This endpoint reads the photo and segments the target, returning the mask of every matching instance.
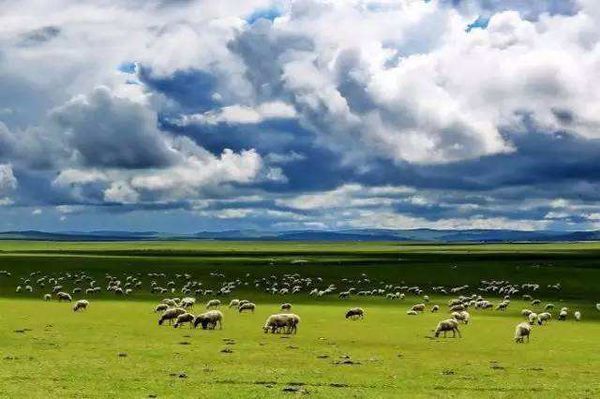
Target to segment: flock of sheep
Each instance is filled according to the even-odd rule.
[[[377,296],[402,301],[409,295],[420,298],[423,302],[413,305],[406,313],[410,316],[417,316],[429,309],[433,313],[440,312],[440,305],[431,303],[430,298],[420,286],[396,285],[380,280],[371,279],[364,273],[355,279],[341,278],[338,284],[326,284],[321,277],[303,277],[297,273],[251,279],[248,272],[245,277],[228,280],[223,273],[215,272],[210,273],[211,280],[223,280],[210,288],[205,287],[202,281],[195,279],[188,273],[175,274],[173,279],[165,273],[130,274],[120,277],[106,273],[102,284],[84,272],[70,272],[54,275],[44,275],[40,272],[34,272],[19,278],[16,293],[46,290],[43,299],[47,301],[55,298],[59,301],[73,302],[73,295],[91,297],[103,291],[124,297],[143,291],[158,295],[182,293],[187,296],[181,298],[166,298],[153,310],[160,314],[158,324],[162,326],[166,322],[176,328],[186,324],[193,328],[212,329],[223,327],[223,313],[218,309],[221,305],[220,299],[211,299],[206,304],[206,312],[196,315],[191,313],[198,297],[203,296],[219,297],[232,295],[238,289],[249,290],[252,286],[256,291],[282,296],[297,294],[307,294],[315,297],[336,296],[341,300],[364,296]],[[511,299],[519,296],[524,300],[530,301],[533,310],[523,309],[521,313],[526,320],[516,325],[514,339],[518,344],[529,340],[533,325],[542,326],[553,318],[554,304],[546,304],[540,312],[533,311],[543,306],[541,300],[532,297],[540,288],[539,284],[531,283],[517,284],[506,281],[483,281],[475,289],[465,285],[451,287],[437,286],[428,288],[432,294],[452,296],[447,305],[450,317],[439,322],[434,331],[435,338],[451,332],[453,337],[461,337],[460,324],[468,324],[471,318],[470,309],[477,311],[494,310],[501,312],[509,307]],[[292,334],[297,332],[300,317],[290,312],[292,307],[291,303],[283,303],[281,307],[281,312],[268,317],[263,327],[264,332]],[[248,300],[232,299],[229,304],[229,309],[236,309],[239,313],[256,311],[256,305]],[[366,315],[362,308],[356,307],[346,310],[345,319],[363,319]],[[80,299],[72,306],[75,312],[87,309],[89,305],[88,299]],[[555,316],[562,321],[570,317],[570,310],[564,306]],[[499,296],[503,299],[495,304],[483,297],[488,295]],[[558,292],[561,288],[560,282],[545,287],[549,290]],[[582,313],[576,309],[571,316],[577,321],[581,321]],[[0,277],[12,277],[10,272],[1,270]],[[595,306],[600,312],[600,302]],[[65,289],[67,285],[72,286],[70,290]],[[343,290],[337,288],[343,286]]]

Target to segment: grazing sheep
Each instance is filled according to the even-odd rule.
[[[357,308],[352,308],[347,311],[345,315],[346,320],[347,319],[354,319],[352,320],[359,319],[364,319],[364,313],[365,313],[363,309],[359,307],[355,307]]]
[[[164,321],[168,321],[170,326],[173,322],[173,320],[177,319],[178,316],[182,314],[186,313],[185,309],[179,308],[172,308],[167,310],[161,315],[161,316],[158,322],[159,325],[163,325]]]
[[[454,312],[451,314],[452,318],[456,320],[465,324],[468,324],[470,319],[470,314],[466,311],[463,311],[459,312]]]
[[[576,321],[581,321],[581,312],[579,311],[575,311],[574,313],[574,317]]]
[[[558,318],[558,320],[563,321],[567,319],[568,312],[564,309],[560,311]]]
[[[71,302],[72,300],[72,298],[70,294],[63,292],[58,292],[56,295],[58,299],[59,302],[66,301]]]
[[[86,300],[79,300],[74,304],[73,309],[73,311],[76,312],[80,310],[86,310],[89,304],[90,303]]]
[[[501,303],[497,305],[496,310],[503,311],[505,311],[509,305],[511,303],[508,301],[502,301]]]
[[[521,322],[523,323],[520,323],[516,326],[514,339],[516,343],[524,343],[524,338],[527,337],[527,342],[529,342],[531,330],[531,326],[530,324],[526,322]]]
[[[528,316],[533,313],[531,310],[527,309],[523,309],[521,312],[522,316],[526,317],[526,318],[530,317]]]
[[[438,312],[440,307],[438,306],[440,305],[433,305],[432,309],[431,307],[431,312],[434,313]]]
[[[275,314],[268,317],[263,327],[264,332],[266,333],[270,331],[273,333],[279,332],[283,330],[286,334],[297,333],[297,326],[300,322],[300,317],[294,314],[286,313],[284,314]]]
[[[448,331],[453,331],[453,338],[455,338],[457,333],[459,337],[462,337],[459,329],[457,320],[453,319],[448,319],[439,322],[435,330],[435,337],[438,338],[440,333],[444,332],[444,339]]]
[[[450,308],[450,312],[464,311],[465,309],[465,308],[462,304],[458,304],[456,305],[452,305]]]
[[[549,303],[545,305],[544,310],[546,311],[553,310],[555,306],[554,304],[550,303]]]
[[[170,306],[164,303],[160,303],[162,304],[157,305],[154,310],[155,313],[162,312],[166,311],[169,307]]]
[[[543,325],[545,321],[546,322],[549,321],[552,317],[552,316],[549,312],[545,312],[538,315],[538,325]]]
[[[173,324],[174,328],[178,328],[181,325],[188,323],[191,329],[195,319],[195,316],[189,313],[184,313],[176,317],[178,318],[176,320],[176,321],[174,325]]]
[[[172,299],[167,298],[162,300],[162,303],[167,305],[170,307],[177,307],[179,306],[178,301],[176,301],[173,299]]]
[[[221,301],[217,299],[212,299],[207,302],[206,307],[207,309],[216,308],[220,307],[221,305]]]
[[[531,301],[531,304],[535,306],[535,305],[539,305],[541,302],[541,300],[537,299],[535,299]]]
[[[534,323],[538,321],[538,316],[537,314],[532,312],[528,317],[528,321],[530,325],[536,324]]]
[[[238,299],[232,299],[229,304],[228,306],[230,309],[234,307],[239,307],[240,304],[240,300]]]
[[[600,303],[597,303],[596,306],[596,308],[599,312],[600,310]]]
[[[408,310],[406,313],[407,315],[414,316],[418,315],[419,313],[413,310]]]
[[[292,306],[290,303],[285,303],[281,305],[281,310],[286,311],[290,312],[289,311],[291,310]]]
[[[194,321],[194,328],[201,324],[203,329],[215,329],[218,324],[220,330],[221,328],[222,330],[223,315],[221,311],[217,310],[211,310],[197,316]]]
[[[417,304],[412,306],[411,310],[414,311],[419,312],[423,312],[425,309],[426,305],[422,303],[421,304]]]
[[[45,294],[43,298],[45,302],[46,301],[50,301],[51,299],[51,294]]]
[[[180,303],[180,307],[185,308],[183,309],[193,308],[194,305],[196,301],[195,298],[187,297],[185,298],[183,298]]]
[[[255,312],[256,306],[254,303],[248,302],[239,306],[238,311],[240,313],[244,312],[245,311],[249,311],[253,313]]]

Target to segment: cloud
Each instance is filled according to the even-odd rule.
[[[594,0],[561,1],[479,0],[474,1],[316,0],[129,1],[113,0],[91,3],[61,0],[60,6],[26,0],[0,3],[0,193],[4,216],[15,226],[28,226],[32,210],[58,206],[77,210],[68,223],[107,225],[106,213],[123,225],[139,215],[139,226],[188,226],[266,228],[328,228],[362,226],[511,226],[523,228],[592,228],[598,224],[596,203],[600,200],[600,97],[595,89],[600,83],[597,43],[600,38],[600,8]]]
[[[18,184],[15,175],[14,177],[12,166],[9,164],[0,164],[0,193],[5,193],[10,192],[16,189]]]

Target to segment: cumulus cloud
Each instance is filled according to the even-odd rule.
[[[176,207],[224,221],[306,226],[508,226],[524,228],[594,226],[598,212],[600,137],[600,56],[600,6],[594,0],[540,1],[285,0],[107,1],[92,3],[60,0],[59,4],[28,1],[0,2],[0,194],[2,205],[82,207],[76,211],[83,214],[89,206],[132,211],[152,207]],[[257,203],[224,203],[222,199],[259,196]],[[567,203],[548,203],[559,196]],[[518,213],[514,204],[525,204]]]

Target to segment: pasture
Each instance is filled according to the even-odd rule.
[[[343,398],[496,397],[592,398],[600,395],[600,312],[594,307],[600,300],[600,244],[441,245],[384,243],[143,242],[93,243],[20,242],[0,242],[0,284],[0,397],[127,398],[261,398],[276,397]],[[217,290],[227,281],[240,280],[231,294],[218,297],[224,304],[224,329],[208,330],[159,326],[153,308],[164,298],[186,296],[179,291],[187,280],[201,282],[203,289]],[[462,338],[432,338],[437,322],[450,317],[447,301],[460,295],[435,292],[432,287],[469,285],[462,295],[480,294],[496,305],[503,295],[478,291],[482,280],[505,280],[513,284],[534,283],[541,287],[534,292],[526,291],[513,295],[507,311],[469,309],[472,321],[460,327]],[[512,338],[523,307],[542,312],[544,303],[555,303],[554,317],[561,307],[582,311],[582,321],[552,319],[547,325],[533,327],[530,344],[516,344]],[[89,310],[73,313],[72,304],[41,300],[53,287],[34,283],[41,276],[60,277],[65,293],[88,283],[73,281],[81,272],[96,280],[102,291],[93,294],[73,293],[74,299],[87,298],[90,302]],[[297,274],[321,289],[334,283],[338,290],[320,297],[311,296],[306,286],[297,294],[267,294],[265,281],[281,281],[284,275]],[[290,302],[302,320],[295,335],[264,333],[261,327],[269,314],[278,313],[282,302]],[[423,295],[407,294],[404,300],[389,300],[383,295],[357,296],[339,300],[338,293],[353,285],[360,290],[389,286],[420,286]],[[106,274],[125,280],[127,276],[135,276],[142,284],[127,295],[119,296],[106,291]],[[240,314],[226,306],[231,298],[246,298],[257,304],[257,312]],[[358,305],[367,312],[364,320],[351,321],[344,318],[345,310]],[[431,297],[426,311],[416,316],[405,315],[410,306],[423,302],[424,293]],[[151,281],[163,285],[173,280],[175,293],[150,293]],[[203,303],[218,296],[200,295],[192,313],[204,312]],[[521,297],[525,292],[541,300],[542,306],[535,307]],[[15,291],[29,277],[34,292]],[[428,311],[433,303],[442,306],[439,314]],[[560,289],[547,287],[560,283]]]

